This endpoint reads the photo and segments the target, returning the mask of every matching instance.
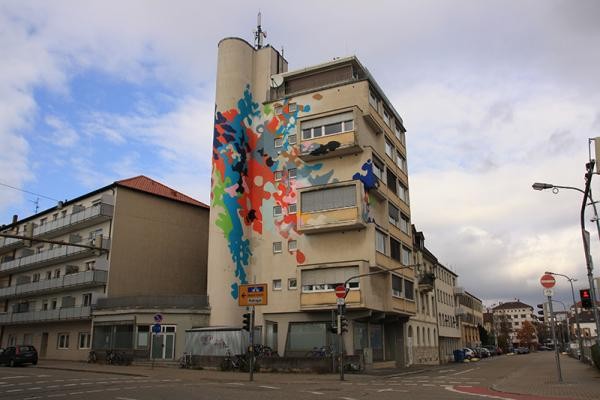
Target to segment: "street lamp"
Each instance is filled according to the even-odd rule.
[[[580,224],[585,257],[586,261],[587,273],[593,304],[593,310],[596,327],[598,334],[596,338],[597,345],[600,345],[600,321],[596,304],[596,293],[594,285],[593,268],[593,263],[590,251],[589,234],[585,229],[585,209],[587,205],[588,197],[594,209],[594,218],[600,239],[600,223],[597,210],[596,205],[591,196],[591,182],[594,172],[595,160],[586,163],[585,186],[584,190],[575,187],[567,186],[562,186],[545,183],[541,183],[537,182],[532,185],[532,188],[539,191],[551,188],[556,195],[561,189],[575,190],[583,194],[582,204],[580,211]]]
[[[567,308],[564,302],[557,300],[553,299],[552,301],[561,304],[563,308],[565,315],[567,319],[567,342],[571,343],[570,342],[570,335],[568,327],[568,315]],[[562,338],[564,345],[564,337],[563,332],[562,323],[560,323],[560,334]],[[559,322],[557,317],[556,316],[557,313],[555,311],[555,317],[554,315],[555,322]]]
[[[577,329],[576,330],[576,334],[578,341],[580,354],[583,354],[583,340],[581,336],[581,331],[579,319],[577,303],[576,302],[574,288],[572,283],[578,280],[563,274],[547,271],[544,273],[554,275],[561,276],[565,278],[569,281],[571,288],[572,293],[573,305],[575,309],[575,317]]]

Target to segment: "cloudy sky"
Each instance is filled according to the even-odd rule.
[[[596,1],[373,1],[365,8],[365,1],[240,2],[156,1],[68,1],[34,2],[1,0],[0,9],[0,223],[9,223],[13,214],[25,216],[34,212],[36,197],[42,210],[55,205],[54,199],[69,199],[122,178],[145,174],[208,203],[209,196],[212,125],[217,44],[222,37],[237,36],[251,41],[257,13],[261,9],[268,43],[284,51],[292,70],[354,53],[368,67],[404,119],[407,131],[412,220],[425,234],[427,247],[460,276],[461,284],[488,304],[519,298],[533,305],[544,300],[538,279],[546,268],[576,276],[584,288],[585,268],[579,226],[580,194],[574,191],[536,192],[530,186],[535,181],[582,187],[588,152],[588,138],[600,136],[600,3]],[[595,263],[600,267],[600,240],[588,217]],[[567,302],[571,295],[566,281],[559,281],[556,297]],[[2,185],[17,187],[42,196],[21,192]],[[600,176],[592,186],[600,194]]]

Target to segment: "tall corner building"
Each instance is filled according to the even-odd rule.
[[[366,68],[353,55],[290,72],[285,59],[271,46],[256,48],[240,38],[226,38],[219,43],[213,152],[212,190],[209,232],[208,289],[211,306],[211,326],[241,327],[244,308],[238,306],[239,284],[268,283],[268,305],[256,307],[258,332],[263,343],[277,349],[279,354],[302,355],[316,347],[335,345],[336,339],[329,329],[336,304],[335,287],[356,275],[402,267],[393,273],[383,273],[350,280],[346,304],[350,332],[344,336],[346,352],[350,354],[362,353],[374,360],[404,360],[408,318],[415,314],[415,273],[412,267],[412,244],[404,125],[401,118]]]

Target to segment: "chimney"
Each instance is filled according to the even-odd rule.
[[[12,224],[15,224],[18,220],[18,215],[16,214],[14,214],[12,218]]]

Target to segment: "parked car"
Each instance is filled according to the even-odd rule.
[[[17,346],[11,346],[7,347],[0,352],[0,364],[4,364],[13,367],[17,365],[28,364],[36,365],[38,362],[38,355],[37,351],[34,346],[28,345],[19,345]]]
[[[504,352],[502,348],[498,347],[496,347],[496,353],[497,355],[501,355],[505,353]]]
[[[477,348],[476,351],[478,354],[480,358],[486,358],[491,357],[490,351],[486,348],[484,347],[480,347],[482,348]]]
[[[490,356],[494,356],[498,354],[497,352],[497,348],[495,346],[491,345],[485,345],[487,346],[483,346],[490,354]]]
[[[528,354],[530,351],[528,347],[518,347],[515,349],[515,353],[518,354]]]
[[[550,351],[553,350],[549,347],[544,345],[540,345],[539,347],[538,345],[538,351]]]
[[[476,356],[476,354],[472,349],[468,348],[464,348],[463,350],[465,357],[465,359],[469,359],[477,357]]]

